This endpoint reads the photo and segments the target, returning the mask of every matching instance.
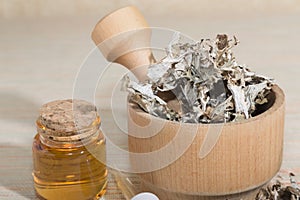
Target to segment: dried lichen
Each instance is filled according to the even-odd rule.
[[[276,180],[275,183],[273,183],[271,182],[268,186],[261,189],[259,191],[256,196],[255,200],[300,200],[300,190],[299,185],[298,185],[296,180],[295,179],[295,175],[292,173],[290,173],[290,184],[288,185],[283,185],[279,179]]]
[[[206,39],[193,43],[180,43],[180,36],[177,32],[166,50],[167,56],[160,61],[148,67],[148,80],[138,83],[126,78],[126,85],[130,95],[130,100],[136,103],[145,111],[155,116],[170,120],[183,122],[196,123],[214,123],[243,120],[252,117],[258,105],[268,102],[267,96],[271,89],[272,84],[272,80],[263,76],[257,75],[244,65],[237,63],[231,49],[238,44],[238,40],[234,37],[230,40],[227,35],[217,35],[215,40]]]

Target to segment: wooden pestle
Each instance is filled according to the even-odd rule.
[[[91,37],[104,56],[108,61],[117,63],[122,65],[134,73],[137,78],[141,81],[145,80],[147,77],[147,69],[150,64],[156,62],[150,48],[151,30],[149,27],[147,22],[139,10],[133,6],[129,6],[117,10],[107,15],[96,24]],[[172,92],[165,92],[161,98],[166,101],[167,101],[170,108],[179,111],[180,107],[179,103]]]
[[[145,19],[138,9],[132,6],[128,6],[117,10],[109,14],[100,20],[96,25],[92,33],[91,37],[102,53],[108,61],[118,63],[124,66],[134,73],[137,78],[142,81],[146,79],[147,72],[147,68],[154,60],[152,53],[150,49],[150,43],[151,31]]]

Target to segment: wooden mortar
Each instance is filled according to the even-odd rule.
[[[282,160],[284,128],[284,115],[285,107],[283,91],[276,85],[272,88],[274,104],[264,112],[255,117],[239,122],[232,122],[223,124],[220,137],[211,152],[203,159],[199,159],[199,151],[210,126],[216,126],[216,124],[189,124],[189,126],[197,126],[197,132],[195,138],[189,147],[180,158],[168,166],[156,171],[141,174],[141,176],[148,184],[152,184],[156,187],[171,192],[205,196],[217,196],[238,193],[254,189],[266,183],[279,171]],[[151,152],[159,149],[163,147],[174,138],[181,125],[179,122],[166,121],[164,127],[155,136],[148,138],[140,138],[129,136],[129,148],[131,152]],[[130,105],[128,111],[132,120],[129,120],[129,134],[136,134],[137,126],[146,127],[148,122],[161,124],[161,120],[144,112],[136,106]],[[143,134],[147,134],[146,130]]]
[[[208,155],[202,159],[199,158],[199,151],[210,126],[218,126],[213,124],[209,125],[205,124],[189,124],[189,126],[197,129],[194,140],[181,157],[174,162],[158,170],[141,174],[141,176],[148,185],[153,185],[158,188],[167,191],[194,195],[215,196],[238,193],[256,188],[269,181],[278,171],[281,165],[283,148],[284,120],[284,108],[285,104],[284,93],[276,84],[272,89],[271,99],[273,99],[273,104],[268,107],[266,111],[250,119],[240,122],[234,122],[223,124],[222,131],[217,143]],[[148,27],[147,22],[136,8],[130,6],[118,10],[108,15],[98,22],[92,34],[92,38],[103,54],[110,61],[125,65],[130,71],[141,66],[149,65],[153,60],[152,52],[148,49],[139,49],[139,47],[149,47],[150,43],[150,34],[149,30],[136,33],[135,30],[142,30]],[[173,139],[181,124],[177,122],[172,122],[157,118],[146,113],[137,107],[129,104],[128,109],[129,122],[128,126],[129,130],[129,135],[148,135],[147,131],[140,133],[141,129],[136,127],[147,127],[149,122],[161,125],[163,120],[163,128],[154,136],[143,138],[128,136],[130,152],[145,153],[155,151],[163,147]],[[147,72],[146,68],[132,72],[141,80],[144,80]],[[126,32],[131,33],[123,37],[115,39],[117,35]],[[139,163],[135,160],[132,166],[143,164]],[[154,186],[151,190],[155,192]]]

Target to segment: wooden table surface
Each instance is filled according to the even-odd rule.
[[[31,172],[32,168],[31,143],[36,132],[34,123],[37,116],[38,109],[43,103],[57,99],[72,98],[73,90],[73,85],[76,80],[76,76],[82,63],[94,46],[90,38],[90,33],[100,16],[89,16],[76,19],[72,18],[60,18],[12,19],[8,20],[0,19],[0,163],[0,199],[36,199],[32,184]],[[286,110],[284,152],[282,167],[282,173],[293,172],[300,175],[300,87],[300,50],[299,45],[300,25],[300,14],[293,14],[274,14],[254,17],[246,16],[241,17],[199,18],[182,18],[174,20],[172,17],[160,18],[153,17],[148,19],[151,25],[175,29],[196,39],[213,37],[218,33],[226,33],[237,36],[241,43],[235,50],[238,61],[245,64],[258,73],[273,77],[286,94]],[[115,71],[106,76],[102,84],[103,90],[97,92],[96,98],[98,103],[108,110],[109,94],[112,89],[112,83],[119,69],[115,68]],[[117,188],[111,188],[112,194],[108,193],[106,199],[122,199],[120,195],[114,192]],[[109,126],[110,117],[105,115],[101,118],[106,118]]]

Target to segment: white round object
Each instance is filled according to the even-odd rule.
[[[159,200],[159,198],[157,196],[153,194],[148,192],[143,192],[145,193],[141,193],[133,197],[131,200]]]

